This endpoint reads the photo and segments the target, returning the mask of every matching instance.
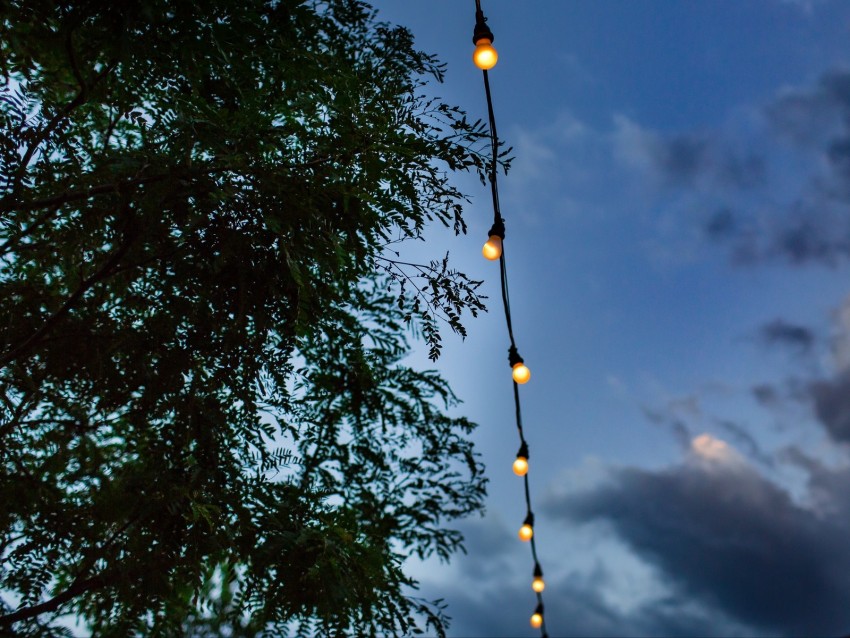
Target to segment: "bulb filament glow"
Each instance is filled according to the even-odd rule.
[[[530,379],[531,374],[529,369],[524,363],[520,362],[514,365],[512,375],[514,381],[519,384],[523,384],[527,383]]]
[[[490,235],[489,239],[483,246],[482,253],[485,258],[492,261],[499,259],[502,253],[502,239],[496,235]]]
[[[491,40],[485,37],[480,39],[476,42],[476,47],[472,57],[475,64],[479,69],[486,70],[492,69],[496,64],[498,60],[498,54],[496,50],[492,45]]]
[[[514,473],[518,476],[525,476],[527,473],[529,468],[527,459],[521,457],[517,457],[513,464],[513,469]]]
[[[522,440],[521,445],[517,453],[517,456],[513,464],[513,471],[518,476],[524,476],[527,474],[529,467],[528,463],[529,453],[528,446],[524,439]]]

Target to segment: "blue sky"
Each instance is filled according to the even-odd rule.
[[[552,636],[838,635],[850,633],[850,340],[850,4],[837,0],[642,1],[482,0],[501,60],[490,76],[500,134],[515,150],[514,167],[500,182],[515,328],[520,351],[532,370],[532,381],[521,388],[541,560],[547,575],[547,623]],[[508,342],[498,298],[498,271],[479,256],[490,220],[489,194],[473,178],[457,178],[474,200],[466,213],[471,234],[456,239],[434,229],[425,247],[436,257],[449,250],[458,268],[485,281],[491,312],[470,325],[470,337],[450,340],[438,365],[464,400],[463,412],[481,425],[476,438],[491,480],[487,515],[462,524],[470,553],[448,564],[415,565],[425,596],[446,598],[455,636],[534,636],[527,620],[534,608],[529,549],[515,538],[524,514],[521,483],[509,470],[517,446],[506,357]],[[480,118],[486,115],[480,72],[471,65],[474,2],[383,0],[375,3],[384,19],[410,27],[420,47],[448,63],[446,83],[430,90]]]

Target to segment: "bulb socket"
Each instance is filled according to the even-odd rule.
[[[513,344],[509,349],[509,363],[512,368],[518,364],[524,363],[523,358],[519,355],[516,347]]]
[[[505,228],[504,219],[500,218],[495,220],[492,226],[488,232],[488,238],[495,235],[496,236],[503,240],[505,239]]]
[[[523,440],[519,449],[517,453],[517,458],[523,458],[527,460],[530,458],[529,453],[527,442]]]
[[[476,10],[476,22],[472,41],[476,46],[481,39],[488,39],[492,45],[494,40],[494,36],[492,32],[486,24],[487,20],[481,10]]]

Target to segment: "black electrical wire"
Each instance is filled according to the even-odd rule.
[[[494,216],[494,228],[503,226],[504,220],[501,215],[498,188],[497,175],[499,152],[499,143],[488,71],[484,68],[483,75],[489,122],[492,148],[491,164],[489,174]],[[516,345],[513,332],[504,243],[500,257],[500,273],[501,291],[508,333],[511,346],[510,350],[512,357],[516,356]],[[527,445],[523,429],[519,391],[517,382],[513,380],[513,384],[517,429],[522,447]],[[483,15],[480,0],[475,0],[476,8],[476,34],[481,30],[489,32],[484,23],[486,19]],[[524,490],[527,509],[527,520],[533,520],[528,473],[524,475]],[[541,593],[536,592],[538,604],[535,613],[540,613],[542,619],[541,630],[542,638],[548,638],[543,610],[543,598]],[[531,535],[530,544],[535,567],[535,574],[541,573],[534,533]]]

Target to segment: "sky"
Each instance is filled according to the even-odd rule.
[[[538,547],[548,586],[544,593],[548,631],[553,636],[761,636],[850,634],[850,175],[850,4],[842,0],[532,0],[481,0],[501,58],[490,76],[500,136],[515,150],[513,167],[500,181],[515,335],[533,379],[521,389]],[[410,564],[425,597],[446,599],[454,636],[536,636],[528,621],[535,606],[530,549],[515,536],[524,516],[523,483],[510,472],[518,443],[513,417],[507,335],[498,295],[498,269],[479,255],[492,217],[488,192],[472,176],[456,178],[473,201],[465,212],[471,232],[459,238],[432,228],[422,250],[435,259],[448,251],[456,267],[484,283],[491,312],[468,323],[468,339],[447,339],[439,366],[464,403],[461,412],[480,424],[475,438],[491,479],[486,515],[460,523],[469,553],[447,563]],[[481,75],[471,62],[474,0],[375,0],[382,19],[411,28],[419,48],[438,55],[448,66],[445,83],[428,89],[476,117],[487,117]],[[416,365],[430,366],[423,349],[411,358]]]

